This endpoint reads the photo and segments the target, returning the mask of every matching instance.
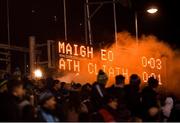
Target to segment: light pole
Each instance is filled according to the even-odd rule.
[[[8,43],[8,47],[9,49],[11,44],[10,39],[11,41],[10,34],[10,21],[9,23],[10,20],[9,13],[10,15],[9,10],[9,0],[7,0],[6,6],[7,8],[6,7],[7,11],[7,37]],[[10,50],[8,50],[8,59],[7,68],[7,72],[9,72],[10,74],[11,70],[11,61]]]
[[[63,0],[63,4],[64,18],[64,29],[65,41],[67,41],[67,19],[66,6],[66,0]]]
[[[135,16],[134,14],[135,20],[135,32],[136,40],[137,46],[139,44],[138,37],[138,13],[139,12],[135,11]],[[158,9],[155,7],[151,7],[147,9],[146,12],[150,14],[154,14],[158,12]]]

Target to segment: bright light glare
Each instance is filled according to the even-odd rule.
[[[41,78],[42,76],[42,71],[39,69],[38,69],[34,71],[34,74],[36,78]]]
[[[157,12],[159,10],[156,8],[151,8],[147,10],[148,13],[153,14]]]

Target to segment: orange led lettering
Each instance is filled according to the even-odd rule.
[[[142,77],[143,75],[143,81],[146,82],[147,82],[149,77],[148,76],[147,72],[143,72]]]
[[[128,69],[126,69],[122,68],[122,74],[124,77],[125,75],[128,80]]]
[[[78,45],[74,44],[74,56],[78,56],[78,54],[77,51],[78,53],[77,49]]]
[[[71,64],[72,60],[71,59],[67,59],[68,65],[69,72],[71,69]]]
[[[80,69],[80,61],[78,61],[74,60],[74,71],[78,71],[79,73]]]
[[[156,80],[156,76],[155,73],[151,73],[151,75],[150,76],[155,78]]]
[[[114,70],[111,66],[109,69],[109,76],[115,77],[114,76]]]
[[[105,71],[106,73],[106,65],[102,65],[104,73]]]
[[[115,75],[119,75],[120,73],[120,68],[118,67],[114,68],[117,70],[117,74]]]
[[[155,67],[160,70],[162,67],[161,63],[162,65],[162,63],[160,59],[157,59],[156,62],[157,66]]]
[[[86,57],[86,50],[85,46],[81,46],[80,49],[80,54],[82,57]]]
[[[87,47],[87,57],[89,58],[93,58],[93,47]]]
[[[64,41],[62,44],[59,40],[58,45],[59,53],[65,53],[65,46]]]
[[[155,67],[155,59],[154,58],[150,58],[149,63],[151,68],[154,69]]]
[[[101,60],[108,60],[105,58],[106,54],[106,50],[102,49],[101,50]]]
[[[72,55],[72,48],[70,44],[68,43],[66,46],[66,54],[69,55],[67,54]]]
[[[62,57],[59,61],[59,69],[64,69],[65,71],[65,62],[63,58]]]
[[[142,58],[142,65],[143,67],[147,67],[147,59],[144,55]]]
[[[113,61],[113,53],[114,52],[110,51],[108,53],[108,59],[109,61]]]
[[[91,75],[94,71],[93,70],[93,64],[92,63],[88,63],[88,71]]]
[[[160,85],[162,85],[161,79],[161,75],[159,74],[157,78],[159,82]]]

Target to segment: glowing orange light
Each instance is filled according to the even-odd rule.
[[[65,69],[63,70],[67,69],[65,67],[65,62],[63,58],[60,58],[59,63],[59,69]]]
[[[92,59],[93,57],[93,47],[87,47],[87,57]]]
[[[34,76],[37,78],[41,78],[42,76],[42,71],[40,69],[36,69],[34,72]]]
[[[86,50],[85,46],[80,46],[80,54],[82,57],[86,57]]]
[[[88,73],[93,74],[94,70],[93,69],[93,64],[92,63],[88,63]]]
[[[71,69],[71,64],[72,60],[71,59],[67,59],[68,65],[69,72]]]
[[[72,55],[72,48],[70,44],[68,43],[66,46],[66,54],[68,55]]]
[[[160,85],[162,85],[161,79],[161,75],[159,74],[158,73],[158,77],[157,77]]]
[[[74,71],[76,72],[80,72],[80,61],[78,61],[74,60]]]
[[[109,70],[109,77],[114,77],[114,68],[110,67]]]
[[[114,52],[110,51],[108,53],[108,59],[109,61],[113,61],[113,53]]]
[[[101,60],[106,60],[104,61],[108,60],[105,58],[106,54],[106,50],[102,49],[101,50]]]
[[[150,77],[154,77],[156,80],[156,76],[155,73],[151,73]]]
[[[149,77],[147,73],[148,72],[143,72],[142,77],[144,82],[147,82]]]
[[[74,55],[77,56],[78,56],[78,53],[77,49],[78,45],[74,44]]]
[[[128,73],[128,69],[126,68],[122,68],[122,75],[126,77],[128,80],[128,75],[129,77]]]
[[[115,68],[117,72],[116,76],[117,75],[121,74],[120,73],[120,68],[118,67]]]
[[[157,59],[156,62],[157,66],[155,67],[160,70],[162,67],[162,63],[160,59]]]
[[[142,65],[143,67],[147,67],[147,59],[144,55],[142,58]]]
[[[58,41],[58,45],[59,53],[63,53],[64,55],[65,51],[65,45],[63,41],[63,43],[59,42]]]
[[[156,66],[155,65],[155,59],[154,58],[150,58],[149,63],[150,66],[153,70]]]

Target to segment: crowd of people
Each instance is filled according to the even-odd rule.
[[[129,79],[129,84],[125,84],[125,77],[122,75],[118,75],[115,77],[115,81],[113,85],[109,87],[106,87],[107,82],[108,78],[107,74],[100,69],[96,81],[92,84],[87,83],[87,84],[82,85],[79,83],[69,83],[63,82],[49,78],[42,80],[33,80],[23,79],[19,80],[12,77],[7,80],[7,89],[3,89],[5,90],[0,93],[0,121],[4,121],[9,122],[13,121],[36,122],[134,122],[145,122],[149,121],[154,122],[180,121],[180,104],[178,100],[171,94],[166,94],[162,96],[157,90],[159,84],[158,80],[153,77],[149,78],[146,86],[140,89],[141,81],[139,76],[135,74],[132,74]]]

